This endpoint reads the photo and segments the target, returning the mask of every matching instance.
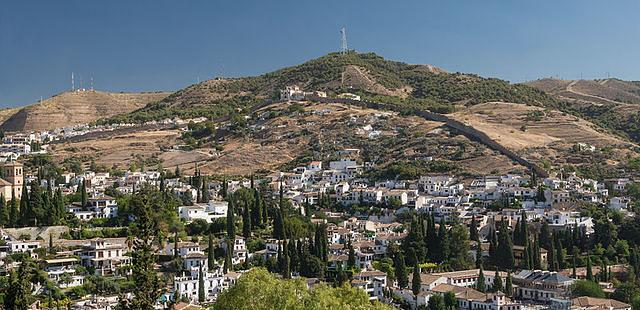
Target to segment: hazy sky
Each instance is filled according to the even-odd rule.
[[[469,72],[511,80],[515,82],[550,76],[572,79],[605,77],[609,74],[620,78],[640,80],[640,1],[543,0],[517,1],[375,1],[369,0],[299,1],[123,1],[41,1],[3,0],[0,4],[0,106],[15,106],[34,102],[70,88],[70,74],[75,71],[77,85],[82,77],[86,88],[92,76],[97,89],[115,91],[175,90],[211,77],[253,75],[300,63],[340,48],[339,28],[344,25],[347,29],[349,47],[361,52],[372,51],[390,59],[414,63],[429,63],[451,71]]]

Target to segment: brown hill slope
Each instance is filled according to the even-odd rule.
[[[636,142],[640,142],[640,83],[636,81],[625,81],[618,79],[586,80],[573,80],[542,79],[525,83],[555,96],[559,103],[556,107],[562,110],[586,119],[619,135],[630,139]]]
[[[47,130],[79,124],[89,123],[101,118],[114,116],[130,112],[142,107],[151,102],[160,101],[170,93],[162,92],[134,93],[114,93],[98,91],[76,91],[74,92],[64,92],[38,103],[33,104],[20,109],[4,120],[0,128],[9,131],[28,131]]]
[[[578,117],[556,110],[511,103],[493,102],[473,106],[450,115],[456,119],[485,133],[505,147],[516,152],[526,158],[557,168],[567,164],[579,165],[600,164],[607,166],[614,167],[626,158],[638,156],[636,152],[638,145],[619,138],[604,131],[592,123]]]
[[[298,104],[281,103],[268,106],[254,113],[240,129],[228,122],[214,124],[219,128],[213,134],[200,137],[201,146],[192,150],[178,150],[171,147],[181,143],[179,130],[148,131],[115,135],[111,137],[77,142],[69,142],[55,145],[52,154],[58,163],[73,157],[88,163],[92,158],[97,163],[110,167],[114,165],[126,168],[130,162],[145,161],[147,166],[161,162],[165,168],[173,169],[178,165],[188,174],[197,165],[202,173],[245,175],[261,170],[283,169],[287,171],[297,165],[313,160],[327,161],[335,156],[336,151],[346,148],[357,148],[362,150],[362,160],[373,161],[382,173],[396,169],[411,167],[408,171],[455,171],[472,175],[524,171],[524,167],[517,165],[506,157],[445,127],[443,123],[429,121],[413,116],[403,116],[398,113],[331,103],[327,104],[305,102]]]

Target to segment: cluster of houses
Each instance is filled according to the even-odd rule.
[[[630,199],[622,194],[633,180],[621,179],[599,181],[581,178],[573,174],[533,180],[528,176],[509,174],[469,179],[448,175],[426,175],[413,180],[368,180],[363,172],[375,168],[373,164],[361,161],[359,149],[339,150],[329,162],[314,161],[286,172],[275,172],[257,181],[264,183],[276,193],[280,191],[303,213],[306,205],[318,205],[327,197],[344,210],[325,209],[325,216],[336,221],[312,218],[314,222],[326,224],[328,243],[328,270],[338,270],[347,264],[350,249],[346,245],[348,241],[354,251],[357,272],[351,279],[351,286],[362,288],[372,300],[387,302],[399,299],[412,306],[426,305],[433,295],[453,292],[459,309],[502,310],[518,310],[534,307],[561,309],[631,309],[629,305],[608,299],[582,298],[571,299],[570,288],[575,280],[565,273],[536,270],[522,270],[512,275],[514,295],[508,296],[501,292],[484,293],[474,289],[481,271],[476,269],[447,272],[420,273],[421,287],[417,296],[410,290],[402,289],[383,272],[374,268],[375,261],[386,257],[389,245],[399,244],[407,234],[407,228],[397,220],[397,216],[412,210],[433,214],[437,221],[457,219],[466,224],[475,218],[482,239],[486,240],[490,227],[494,227],[498,219],[513,227],[524,215],[527,221],[546,221],[552,229],[580,227],[587,235],[593,233],[593,220],[570,206],[577,200],[594,203],[629,214]],[[77,272],[80,266],[94,274],[105,276],[123,276],[131,273],[131,241],[124,238],[97,238],[85,240],[55,240],[55,246],[65,249],[56,253],[55,258],[39,260],[48,277],[62,289],[83,285],[86,276]],[[161,174],[157,171],[127,172],[120,176],[88,171],[80,174],[66,173],[54,184],[63,189],[63,194],[73,194],[83,186],[89,197],[85,205],[74,203],[67,206],[67,211],[82,221],[118,217],[118,205],[116,199],[107,195],[108,189],[130,194],[143,184],[160,185]],[[205,302],[214,302],[221,292],[235,284],[242,272],[224,272],[221,265],[209,266],[205,250],[196,242],[179,242],[168,244],[157,252],[159,256],[180,256],[184,272],[175,276],[163,300],[168,301],[177,296],[198,304],[200,285],[204,285]],[[213,200],[180,206],[175,211],[185,223],[201,220],[211,223],[226,216],[228,204],[216,195],[223,184],[213,181],[206,185]],[[279,240],[265,240],[265,247],[250,253],[243,237],[237,235],[233,244],[222,242],[218,246],[225,251],[231,251],[232,264],[240,264],[257,256],[267,259],[278,254]],[[22,187],[36,178],[24,174],[22,164],[7,161],[2,167],[4,179],[0,179],[0,193],[10,200],[10,193],[22,193]],[[28,253],[37,260],[40,249],[49,247],[47,240],[24,240],[0,233],[6,242],[0,248],[0,258],[15,253]],[[162,180],[164,186],[179,196],[197,197],[199,190],[178,178]],[[354,205],[383,207],[381,213],[348,215],[346,211]],[[97,309],[104,309],[113,304],[107,295],[81,302],[80,308],[89,304]],[[251,185],[249,180],[227,180],[227,190],[231,192]],[[485,283],[490,287],[496,274],[505,282],[507,273],[484,270]],[[515,260],[523,258],[525,249],[513,246]],[[504,204],[500,211],[489,211],[488,206]],[[482,253],[488,252],[487,244],[481,243]],[[546,251],[542,248],[541,261],[546,261]],[[474,256],[479,251],[473,250],[468,254]]]

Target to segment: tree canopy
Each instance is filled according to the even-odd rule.
[[[321,284],[315,286],[308,290],[305,280],[300,278],[284,280],[278,279],[265,269],[255,268],[241,276],[235,285],[220,295],[213,308],[219,310],[232,309],[236,310],[249,309],[328,309],[391,309],[379,303],[370,303],[368,296],[363,290],[346,285],[336,288]]]

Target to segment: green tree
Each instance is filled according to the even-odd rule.
[[[229,197],[228,202],[227,214],[226,218],[227,232],[227,238],[230,239],[235,239],[235,214],[234,205],[233,201],[234,201],[233,197]]]
[[[208,243],[207,254],[207,258],[208,270],[210,271],[214,269],[215,263],[214,249],[213,242],[213,234],[209,234]]]
[[[470,252],[469,237],[467,230],[464,226],[458,224],[453,226],[448,234],[450,237],[450,243],[449,247],[450,249],[448,259],[449,264],[453,269],[457,270],[461,270],[470,268],[472,264],[469,253]]]
[[[611,298],[625,303],[632,303],[635,297],[640,296],[640,288],[634,283],[626,282],[619,285],[611,295]]]
[[[515,261],[513,251],[511,236],[508,229],[506,222],[502,221],[500,225],[498,246],[496,251],[496,255],[498,259],[496,263],[497,266],[504,270],[509,270],[513,269]]]
[[[19,217],[18,202],[15,195],[15,191],[13,189],[12,192],[12,196],[9,204],[10,206],[9,212],[8,225],[7,226],[11,227],[15,227],[17,226]]]
[[[448,310],[456,310],[457,300],[454,292],[450,291],[449,291],[444,294],[444,300],[445,308]]]
[[[374,310],[390,308],[377,302],[370,303],[368,295],[361,289],[351,287],[347,285],[335,288],[323,284],[315,285],[311,290],[307,288],[306,282],[303,278],[283,280],[278,279],[266,270],[259,268],[254,268],[239,278],[236,284],[221,294],[213,306],[215,310],[259,310],[282,309],[299,310],[308,309],[312,310],[329,309],[370,309]]]
[[[250,238],[251,234],[251,229],[252,225],[251,220],[250,209],[249,204],[245,203],[243,210],[242,224],[243,228],[243,237],[246,239]]]
[[[415,297],[416,301],[417,301],[418,294],[420,293],[421,289],[421,275],[420,268],[418,263],[417,262],[414,266],[413,270],[412,281],[412,291]]]
[[[476,289],[481,292],[486,292],[486,282],[483,269],[482,266],[481,266],[479,270],[479,275],[476,284]]]
[[[429,298],[428,305],[428,309],[431,310],[446,310],[446,307],[443,296],[440,294],[434,294]]]
[[[508,271],[508,273],[505,286],[505,292],[504,292],[507,296],[512,297],[513,297],[514,290],[513,292],[513,286],[512,279],[510,271]]]
[[[586,279],[589,281],[594,281],[594,278],[592,269],[592,265],[591,260],[589,255],[587,255],[586,272]]]
[[[586,296],[600,298],[605,298],[605,294],[601,287],[596,283],[592,281],[586,280],[577,280],[572,284],[571,291],[574,296]]]
[[[136,289],[132,299],[121,298],[119,306],[122,309],[154,309],[155,304],[162,292],[163,284],[161,280],[154,269],[155,263],[154,245],[157,232],[156,222],[152,219],[153,210],[163,209],[163,206],[159,205],[157,200],[152,199],[151,194],[148,189],[143,188],[138,195],[134,195],[131,202],[136,220],[133,230],[134,234],[137,238],[134,243],[132,276]]]
[[[394,264],[394,265],[396,272],[398,284],[399,287],[403,289],[407,287],[408,285],[408,274],[406,268],[404,257],[405,256],[401,253],[403,252],[398,252],[395,257]]]
[[[30,284],[28,280],[30,277],[30,270],[28,270],[28,264],[24,263],[19,267],[17,275],[13,270],[9,272],[8,287],[4,299],[4,305],[5,309],[28,309],[29,305],[28,298],[31,295]]]
[[[352,270],[356,267],[356,262],[355,251],[352,244],[350,240],[347,243],[348,252],[347,269]]]
[[[9,206],[7,206],[6,201],[4,197],[4,195],[0,195],[0,226],[7,226],[7,225],[9,221]]]
[[[201,194],[201,201],[205,203],[208,203],[211,199],[209,191],[208,183],[206,177],[203,177],[202,183]]]
[[[499,274],[499,272],[500,271],[496,270],[493,283],[492,290],[494,292],[502,291],[503,289],[503,285],[502,280]]]
[[[469,239],[474,240],[480,239],[479,238],[477,221],[475,215],[472,215],[472,220],[469,229]]]
[[[205,291],[204,276],[202,265],[199,266],[198,283],[198,302],[203,303],[206,299]]]

